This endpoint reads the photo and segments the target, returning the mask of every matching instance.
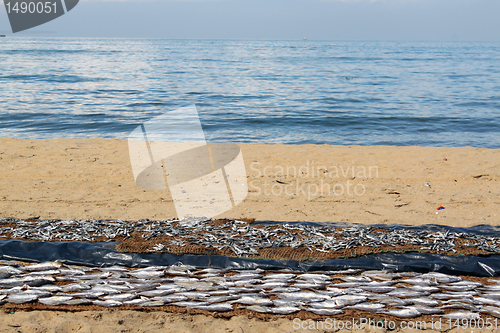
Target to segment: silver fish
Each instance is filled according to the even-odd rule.
[[[467,320],[478,319],[480,318],[480,314],[466,311],[455,311],[457,312],[452,312],[442,316],[443,317],[448,319],[457,320],[463,320],[461,319]]]
[[[96,292],[106,294],[119,294],[120,292],[120,291],[114,288],[104,285],[95,285],[88,291],[91,292]]]
[[[431,307],[419,304],[417,305],[411,306],[407,306],[406,309],[414,309],[418,311],[420,313],[426,315],[443,314],[444,312],[445,311],[439,308]]]
[[[182,307],[185,307],[189,309],[194,308],[197,306],[202,305],[209,305],[209,303],[207,302],[189,301],[183,301],[179,302],[176,302],[168,304],[171,305]]]
[[[104,300],[106,301],[99,300],[95,300],[91,302],[95,305],[97,305],[105,307],[112,307],[121,306],[122,304],[123,303],[118,301],[112,300]]]
[[[396,287],[388,286],[360,286],[359,288],[363,290],[369,291],[375,293],[387,293],[396,289]]]
[[[143,303],[150,301],[150,299],[146,297],[142,296],[138,297],[140,298],[136,298],[128,301],[125,301],[124,300],[123,305],[126,305],[137,306]]]
[[[240,307],[238,308],[242,308],[247,309],[255,312],[266,313],[271,313],[272,311],[272,309],[266,306],[258,305],[249,305],[251,306]]]
[[[43,262],[43,263],[26,266],[23,268],[27,271],[33,272],[34,271],[44,271],[61,268],[63,265],[62,263],[56,262]]]
[[[327,308],[306,308],[307,311],[312,312],[318,315],[328,315],[328,316],[340,314],[344,313],[344,311],[339,309]]]
[[[379,311],[379,313],[381,313],[397,317],[404,318],[413,318],[417,317],[421,315],[421,313],[414,308],[405,308],[403,309],[388,309],[383,311]]]
[[[151,298],[151,301],[162,301],[164,304],[167,303],[179,302],[188,300],[188,297],[181,295],[177,295],[173,294],[175,295],[171,295],[155,297]]]
[[[482,308],[481,309],[480,311],[488,314],[497,318],[500,318],[500,308],[495,306],[486,306]]]
[[[479,308],[475,306],[468,303],[458,302],[454,302],[449,304],[441,306],[440,309],[454,308],[467,309],[465,310],[475,311],[475,312],[479,311]]]
[[[296,307],[289,305],[291,306],[281,306],[273,308],[271,308],[271,312],[274,314],[288,314],[295,313],[301,310],[299,309],[301,308]]]
[[[101,296],[106,294],[102,292],[88,291],[83,291],[85,292],[81,292],[70,294],[68,294],[74,297],[81,298],[96,299]],[[63,296],[65,295],[60,295]]]
[[[314,308],[336,309],[343,307],[343,306],[338,303],[334,300],[329,299],[331,300],[327,300],[320,302],[312,302],[308,303],[308,305]]]
[[[422,305],[432,307],[438,306],[440,303],[440,302],[434,299],[427,297],[422,297],[418,298],[410,299],[411,302],[416,305]]]
[[[161,296],[165,296],[171,294],[172,294],[177,290],[171,289],[155,289],[157,290],[153,290],[141,292],[138,294],[141,296],[152,297]]]
[[[147,301],[142,303],[138,303],[137,305],[143,307],[149,307],[162,306],[166,303],[160,300],[150,300],[152,301]],[[172,274],[171,272],[170,274]]]
[[[72,299],[74,297],[68,296],[51,296],[53,297],[43,298],[39,298],[38,301],[39,302],[43,304],[50,305],[59,305],[63,304],[68,301]]]
[[[301,292],[285,293],[277,294],[277,297],[284,299],[287,299],[299,301],[314,302],[318,302],[323,301],[327,299],[330,299],[330,296],[324,295],[319,294],[314,292],[308,292],[305,291]]]
[[[194,308],[212,312],[214,311],[217,312],[223,312],[232,311],[233,309],[233,305],[228,303],[216,303],[218,304],[203,305],[199,305]]]
[[[397,289],[392,291],[388,293],[388,295],[396,297],[416,297],[427,296],[431,294],[429,292],[425,292],[417,291],[411,289],[401,288],[402,289]]]
[[[11,303],[17,304],[21,304],[30,302],[35,301],[37,300],[39,296],[35,294],[31,293],[23,293],[21,294],[11,295],[6,298],[6,302]]]
[[[367,300],[367,296],[355,295],[340,295],[342,296],[337,296],[331,299],[334,301],[341,307],[349,305],[353,305],[359,303],[364,302]]]
[[[140,271],[128,272],[128,274],[136,278],[141,279],[151,279],[160,278],[164,276],[164,271],[159,271],[149,270],[147,271]]]
[[[75,299],[71,299],[67,301],[62,303],[62,304],[69,305],[87,305],[92,304],[92,301],[88,299],[84,298],[77,298]]]
[[[268,306],[273,305],[273,304],[272,300],[259,297],[245,296],[242,297],[229,303],[237,303],[249,305],[255,305]]]
[[[366,311],[370,312],[374,312],[379,310],[385,307],[385,305],[380,303],[373,303],[366,302],[357,304],[354,305],[346,306],[345,309],[352,309]]]
[[[280,273],[277,273],[273,274],[269,274],[265,276],[264,277],[265,280],[273,279],[274,280],[286,280],[293,279],[296,275],[294,274]]]
[[[109,295],[102,297],[106,300],[112,300],[122,302],[129,301],[135,298],[137,298],[137,294],[129,293],[123,293],[121,294]]]

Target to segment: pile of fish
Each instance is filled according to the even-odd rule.
[[[500,279],[489,279],[483,283],[466,280],[460,277],[433,272],[425,273],[355,270],[311,272],[307,273],[290,271],[268,272],[258,268],[243,270],[209,268],[201,269],[186,265],[158,266],[136,269],[117,266],[94,268],[68,265],[57,262],[49,262],[20,266],[10,261],[0,260],[0,304],[10,303],[19,304],[36,302],[53,306],[76,305],[96,305],[106,307],[132,306],[151,307],[168,305],[191,309],[200,309],[212,312],[226,312],[241,308],[268,314],[292,314],[302,310],[316,314],[330,316],[341,314],[347,309],[390,315],[402,318],[411,318],[429,314],[452,319],[477,319],[484,313],[500,318]]]
[[[41,241],[93,241],[97,239],[114,240],[118,238],[127,239],[135,232],[141,233],[143,239],[148,240],[163,236],[168,236],[173,238],[165,242],[159,242],[147,250],[151,252],[168,251],[171,246],[199,245],[220,250],[229,249],[237,256],[259,255],[259,249],[287,247],[296,248],[303,247],[312,252],[324,252],[329,253],[345,249],[355,248],[359,246],[378,247],[382,245],[395,246],[417,245],[420,249],[440,252],[457,251],[461,247],[456,244],[456,239],[463,239],[466,247],[471,247],[493,253],[500,253],[500,238],[498,237],[462,232],[438,231],[417,229],[389,228],[384,229],[363,225],[354,225],[340,228],[333,226],[311,226],[306,224],[252,225],[245,221],[232,220],[218,225],[205,218],[190,218],[183,220],[167,220],[157,221],[143,220],[133,221],[111,220],[22,220],[11,218],[2,218],[0,222],[0,238],[8,234],[11,238]]]

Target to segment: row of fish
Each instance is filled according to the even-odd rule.
[[[453,319],[478,319],[483,313],[500,318],[500,279],[486,279],[482,283],[464,279],[460,277],[434,272],[426,273],[354,270],[310,272],[267,272],[259,268],[235,270],[211,268],[201,269],[185,265],[157,266],[135,269],[118,266],[95,268],[68,265],[57,262],[20,265],[0,259],[0,304],[9,303],[19,304],[36,302],[53,306],[66,305],[97,305],[106,307],[129,306],[150,307],[170,305],[191,309],[199,309],[215,312],[225,312],[241,308],[267,314],[290,314],[303,310],[320,315],[334,316],[351,309],[395,316],[402,318],[412,318],[427,314]]]
[[[143,220],[133,221],[111,220],[22,220],[11,218],[2,218],[0,222],[0,236],[8,234],[12,238],[42,241],[93,241],[97,239],[113,240],[119,237],[129,238],[133,232],[139,232],[146,241],[159,236],[169,236],[173,238],[165,243],[157,243],[147,250],[151,252],[166,251],[172,246],[199,245],[220,250],[230,249],[237,256],[259,255],[259,249],[287,247],[296,248],[303,247],[312,252],[324,252],[328,253],[360,246],[379,247],[383,245],[394,246],[418,245],[421,250],[429,250],[439,252],[457,251],[461,248],[456,243],[456,239],[463,239],[466,246],[494,253],[500,253],[500,238],[496,237],[464,232],[438,231],[415,229],[393,228],[387,227],[384,231],[370,226],[360,225],[338,228],[331,226],[312,226],[304,224],[292,224],[255,226],[243,221],[234,220],[218,225],[205,218],[190,218],[183,220],[169,220],[157,221]]]

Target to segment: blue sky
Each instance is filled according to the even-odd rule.
[[[16,35],[54,37],[131,37],[154,38],[204,38],[227,39],[300,39],[306,37],[312,40],[447,40],[500,41],[500,0],[299,0],[123,0],[119,1],[81,0],[79,4],[70,12],[51,22]],[[4,5],[0,9],[0,31],[4,34],[11,33]]]

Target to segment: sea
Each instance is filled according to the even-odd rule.
[[[153,118],[183,107],[196,105],[206,139],[210,142],[359,145],[438,146],[500,148],[500,42],[317,41],[313,40],[189,40],[98,38],[34,38],[9,36],[0,40],[0,137],[40,139],[65,138],[113,138],[126,139],[135,128]]]

